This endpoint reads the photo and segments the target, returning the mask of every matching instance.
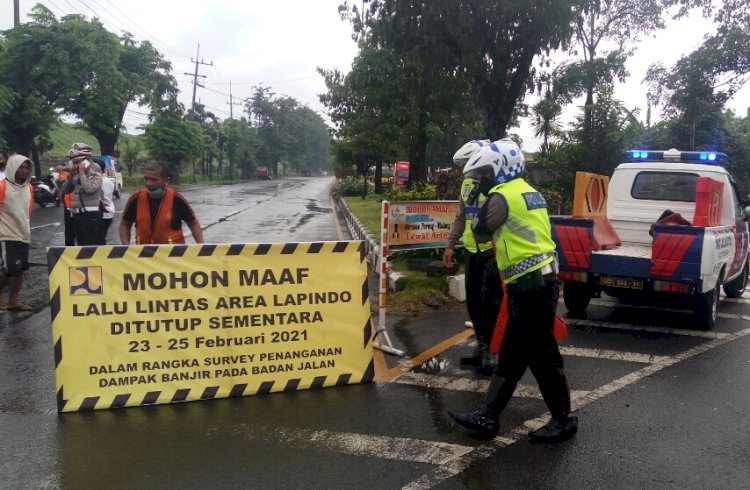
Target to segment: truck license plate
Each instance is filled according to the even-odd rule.
[[[638,279],[626,278],[607,276],[600,276],[600,284],[604,286],[608,286],[624,288],[635,289],[643,289],[643,281]]]

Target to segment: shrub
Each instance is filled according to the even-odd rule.
[[[335,180],[331,187],[331,194],[334,196],[358,196],[362,195],[363,189],[363,179],[361,178],[351,176],[347,176],[343,178]],[[368,188],[368,195],[374,191],[372,183],[368,182],[367,184]]]
[[[414,182],[411,189],[403,189],[396,187],[391,188],[388,192],[384,194],[384,200],[401,201],[433,200],[437,199],[437,195],[435,187],[421,182]]]

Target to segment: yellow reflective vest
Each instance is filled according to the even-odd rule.
[[[484,242],[477,245],[471,228],[471,224],[486,200],[486,196],[480,193],[473,203],[469,204],[470,195],[475,186],[474,180],[469,178],[465,178],[462,183],[461,188],[461,198],[464,204],[465,212],[466,222],[462,238],[463,243],[466,250],[472,253],[483,252],[492,248],[492,242]]]
[[[546,201],[542,195],[522,179],[518,178],[496,186],[489,193],[499,193],[505,198],[508,205],[508,217],[506,221],[495,235],[496,259],[504,281],[510,283],[519,277],[553,262],[555,245],[551,237],[551,228]]]

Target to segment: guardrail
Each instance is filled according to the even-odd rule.
[[[373,270],[377,270],[380,249],[379,242],[354,214],[352,213],[345,200],[339,196],[336,201],[345,219],[349,232],[353,239],[362,240],[365,242],[368,263]]]

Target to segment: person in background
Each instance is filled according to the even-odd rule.
[[[73,193],[62,194],[62,190],[66,182],[70,179],[71,175],[72,162],[68,162],[68,165],[59,165],[55,168],[58,175],[57,185],[60,190],[63,204],[64,224],[64,240],[65,246],[75,246],[75,236],[73,222],[73,217],[71,208],[73,199]]]
[[[8,160],[6,170],[6,178],[0,181],[0,193],[2,197],[0,204],[0,258],[2,262],[0,269],[0,298],[5,287],[9,286],[10,291],[7,303],[0,301],[0,309],[11,311],[32,311],[31,307],[21,302],[19,298],[24,273],[28,268],[28,262],[30,239],[30,215],[33,204],[33,195],[29,183],[31,179],[31,162],[27,157],[20,155],[13,155]]]
[[[63,194],[73,194],[73,200],[71,204],[71,211],[73,215],[73,223],[76,245],[103,245],[106,239],[101,235],[102,225],[102,212],[99,205],[101,199],[102,175],[99,165],[91,161],[92,148],[84,143],[74,143],[69,152],[69,157],[73,163],[71,171],[71,176],[61,190]]]
[[[4,152],[0,152],[0,180],[4,179],[5,177],[5,172],[7,163],[9,158],[8,153]]]
[[[472,228],[478,242],[494,237],[497,263],[506,285],[510,318],[499,352],[498,363],[488,389],[485,402],[474,412],[448,412],[455,422],[483,437],[494,437],[499,432],[499,415],[510,400],[520,379],[528,367],[536,379],[544,400],[550,411],[551,419],[546,425],[529,433],[532,442],[551,442],[569,439],[577,433],[578,418],[571,415],[571,402],[561,354],[553,333],[559,292],[558,287],[555,245],[551,237],[551,226],[544,197],[520,177],[526,166],[518,144],[509,139],[502,139],[482,148],[473,155],[464,168],[464,175],[477,181],[480,192],[487,196],[487,202],[478,214]]]
[[[492,240],[480,243],[475,242],[471,227],[471,223],[486,200],[486,196],[477,191],[477,183],[469,178],[464,178],[461,187],[457,212],[449,233],[446,247],[442,259],[445,267],[452,267],[454,250],[459,239],[463,239],[465,258],[465,285],[467,310],[475,331],[477,346],[470,356],[461,358],[461,364],[475,366],[480,374],[491,375],[496,365],[495,357],[490,353],[490,346],[500,306],[502,291],[497,265],[494,255]],[[483,147],[490,144],[490,140],[473,140],[462,146],[453,157],[455,166],[463,168],[471,156]]]
[[[105,244],[107,234],[115,215],[115,208],[113,200],[114,188],[114,184],[110,178],[104,177],[102,181],[101,199],[102,213],[102,235],[104,238]],[[98,162],[103,174],[105,170],[105,164],[102,162]]]
[[[168,186],[170,179],[167,169],[163,165],[153,164],[146,167],[143,172],[145,188],[131,195],[125,206],[119,228],[120,241],[124,245],[130,244],[131,236],[131,228],[135,223],[135,244],[185,244],[185,238],[182,232],[182,221],[187,224],[196,243],[204,243],[202,231],[199,222],[187,200],[178,192]]]

